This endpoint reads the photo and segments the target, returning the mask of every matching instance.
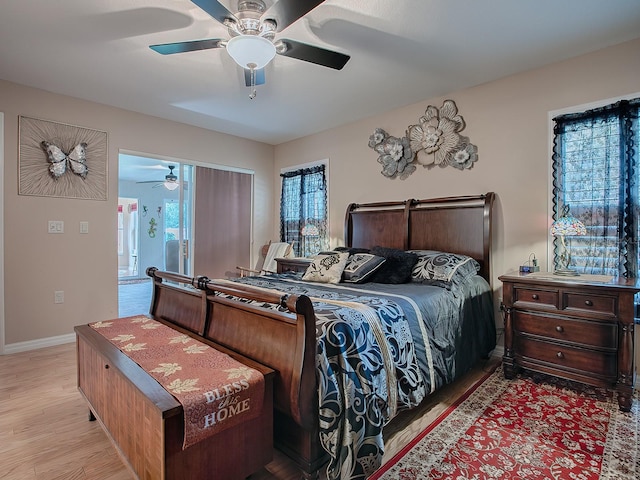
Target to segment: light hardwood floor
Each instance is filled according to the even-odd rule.
[[[20,353],[0,357],[0,478],[4,480],[128,480],[132,478],[98,423],[88,421],[88,406],[77,389],[75,343]],[[462,379],[434,394],[418,411],[404,412],[395,424],[400,426],[386,433],[387,441],[385,460],[389,458],[434,419],[482,376],[497,364],[498,360],[493,357]],[[299,480],[300,473],[292,462],[276,451],[272,462],[261,471],[252,476],[252,480]]]

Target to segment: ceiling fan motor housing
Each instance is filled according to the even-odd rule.
[[[173,172],[175,166],[171,165],[167,167],[170,169],[170,173],[165,176],[165,180],[169,182],[175,182],[177,181],[177,177]]]
[[[265,3],[261,0],[240,0],[238,3],[238,11],[235,15],[237,21],[229,19],[225,22],[231,36],[246,35],[252,35],[261,36],[271,40],[274,38],[277,26],[275,21],[271,19],[260,20],[266,9]]]

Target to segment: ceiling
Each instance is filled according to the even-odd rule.
[[[178,161],[155,158],[150,158],[129,154],[120,153],[118,165],[118,181],[147,182],[156,181],[158,183],[149,185],[153,186],[161,183],[165,181],[165,176],[170,173],[169,165],[172,165],[176,167],[173,172],[179,179],[182,177],[180,167],[181,163]]]
[[[228,38],[227,29],[189,0],[120,0],[98,1],[76,0],[23,0],[2,2],[0,9],[0,79],[189,124],[275,145],[403,106],[640,37],[640,0],[345,0],[328,0],[277,35],[347,53],[352,59],[339,71],[278,55],[266,68],[266,84],[257,88],[257,97],[251,100],[241,70],[223,49],[201,51],[163,56],[148,48],[153,44],[212,38]],[[237,0],[220,0],[230,10],[236,12]],[[275,0],[265,0],[268,8]]]

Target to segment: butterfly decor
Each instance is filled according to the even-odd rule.
[[[108,197],[108,132],[78,126],[23,116],[19,116],[18,175],[18,195],[107,201]]]
[[[62,176],[66,171],[68,166],[73,173],[85,179],[88,173],[88,167],[86,163],[86,153],[87,143],[83,142],[78,144],[67,154],[59,147],[47,141],[42,141],[41,146],[47,154],[49,163],[49,173],[56,179]]]

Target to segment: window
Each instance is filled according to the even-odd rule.
[[[327,193],[325,171],[325,164],[312,167],[282,173],[282,186],[280,210],[280,231],[281,241],[291,244],[296,256],[306,257],[328,249],[327,222]]]
[[[566,205],[570,206],[570,212],[585,225],[588,233],[584,236],[570,238],[569,249],[573,265],[579,273],[609,275],[634,278],[638,276],[638,242],[640,238],[638,215],[640,211],[640,163],[638,154],[640,138],[639,122],[640,98],[623,100],[611,105],[578,113],[563,115],[554,118],[553,183],[553,220],[557,219]],[[558,240],[554,240],[554,252],[556,259],[559,252]]]

